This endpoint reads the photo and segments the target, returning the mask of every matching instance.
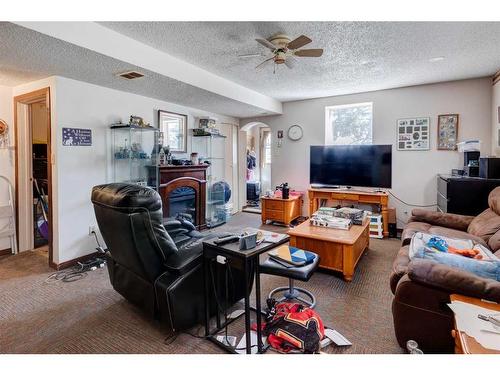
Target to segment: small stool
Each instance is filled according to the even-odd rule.
[[[281,302],[287,300],[297,300],[307,305],[311,308],[314,308],[316,304],[316,299],[312,293],[302,288],[294,286],[294,281],[298,280],[307,282],[311,277],[314,272],[319,267],[320,258],[316,253],[312,262],[303,266],[297,266],[287,267],[279,263],[268,257],[268,259],[260,265],[260,273],[286,277],[289,279],[289,285],[284,287],[279,287],[273,290],[269,293],[268,298],[272,298],[277,293],[285,291],[284,296],[277,301]],[[301,293],[309,297],[310,301],[305,299],[300,296]]]

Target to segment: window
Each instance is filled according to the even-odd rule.
[[[169,147],[170,152],[176,152],[183,153],[187,152],[186,148],[187,140],[187,117],[188,116],[164,111],[159,111],[159,128],[163,135],[163,147]]]
[[[325,108],[325,144],[330,145],[343,145],[368,144],[372,143],[372,102],[368,103],[359,103],[347,105],[330,106]]]
[[[263,131],[263,162],[266,164],[271,164],[271,133],[268,129],[267,131]]]

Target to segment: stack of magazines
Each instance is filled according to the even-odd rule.
[[[347,207],[343,207],[341,208],[336,210],[333,214],[333,216],[344,218],[352,220],[355,224],[361,225],[362,222],[365,215],[363,210],[354,208]]]
[[[313,215],[310,220],[310,224],[314,226],[325,227],[334,229],[338,229],[349,230],[352,225],[352,220],[343,218],[336,217],[332,217],[320,215]]]

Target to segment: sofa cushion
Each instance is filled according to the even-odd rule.
[[[484,241],[488,242],[490,238],[500,230],[500,216],[495,213],[492,209],[488,208],[480,214],[474,218],[468,228],[467,232],[473,235],[480,237],[484,239]]]
[[[434,226],[438,226],[455,229],[457,230],[466,231],[471,222],[474,218],[473,216],[469,216],[457,214],[447,213],[440,212],[421,209],[412,209],[412,215],[409,221],[412,222],[416,221],[419,222],[424,222],[430,224]]]
[[[444,290],[451,294],[456,293],[478,298],[482,298],[500,303],[500,282],[493,280],[479,277],[472,273],[427,259],[415,259],[409,263],[408,270],[408,277],[413,281],[439,289]]]
[[[500,231],[497,232],[497,233],[490,237],[490,238],[488,241],[488,245],[492,252],[495,253],[496,251],[497,258],[500,254]]]
[[[402,243],[403,245],[407,245],[410,243],[411,239],[415,233],[420,232],[422,232],[427,233],[430,228],[431,228],[431,224],[426,223],[422,222],[415,221],[413,222],[409,222],[405,227],[402,233]]]
[[[498,215],[500,215],[500,187],[497,187],[491,191],[488,198],[488,204],[490,209]]]
[[[402,247],[401,247],[393,263],[391,276],[390,277],[390,286],[393,293],[395,295],[397,285],[399,281],[407,272],[407,268],[410,261],[409,254],[409,246],[407,245]]]

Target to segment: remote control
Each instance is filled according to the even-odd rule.
[[[228,243],[235,242],[239,241],[240,236],[231,235],[233,236],[231,236],[216,240],[214,240],[214,244],[219,245],[223,245]]]
[[[230,236],[234,236],[232,234],[228,233],[224,233],[217,236],[219,237],[216,238],[221,239],[226,238]]]

